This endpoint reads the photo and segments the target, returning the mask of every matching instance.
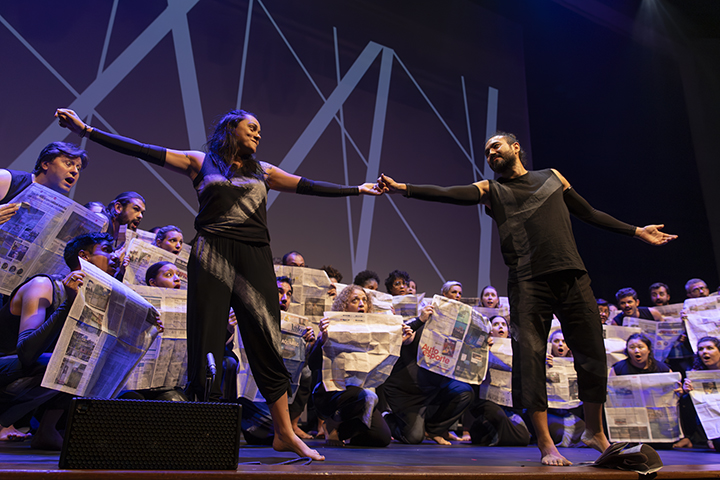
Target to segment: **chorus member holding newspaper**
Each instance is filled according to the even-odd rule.
[[[689,393],[694,389],[693,383],[688,377],[681,384],[682,394],[679,403],[679,414],[682,427],[685,437],[673,445],[673,448],[693,448],[693,443],[701,444],[706,442],[716,450],[720,452],[720,438],[708,439],[700,421]],[[689,371],[720,370],[720,339],[710,336],[699,338],[697,350],[692,367]]]
[[[277,291],[266,219],[266,198],[268,190],[322,196],[343,196],[381,193],[376,185],[368,183],[358,186],[343,186],[309,180],[286,172],[270,164],[256,160],[255,156],[261,137],[261,125],[255,116],[243,110],[232,110],[218,122],[206,145],[207,152],[177,150],[139,143],[131,139],[106,133],[85,124],[71,109],[59,109],[55,112],[61,126],[115,151],[136,157],[187,176],[196,190],[199,202],[199,212],[195,220],[197,233],[188,267],[188,393],[191,398],[204,399],[206,354],[210,351],[216,359],[223,358],[228,312],[232,306],[239,320],[238,325],[248,353],[250,365],[259,388],[271,408],[275,434],[273,446],[277,451],[290,451],[319,461],[325,458],[306,446],[293,431],[288,411],[289,374],[280,355],[280,311],[276,297]],[[221,376],[217,375],[209,398],[216,401],[221,395]]]
[[[468,205],[485,204],[498,226],[504,260],[509,269],[508,288],[511,322],[518,338],[513,338],[513,388],[514,404],[528,409],[537,433],[542,463],[548,465],[570,465],[554,445],[547,426],[547,398],[545,384],[545,358],[547,338],[553,314],[557,314],[574,355],[581,399],[584,403],[586,426],[583,442],[602,452],[610,445],[602,429],[602,406],[606,398],[606,363],[602,332],[588,274],[577,250],[571,228],[570,213],[591,224],[617,233],[636,237],[654,245],[664,244],[677,237],[662,232],[663,225],[631,226],[592,208],[557,170],[528,171],[523,161],[524,153],[515,135],[499,131],[485,143],[485,155],[489,165],[498,176],[498,180],[482,180],[473,184],[449,187],[400,183],[382,174],[378,182],[385,191],[423,200]]]

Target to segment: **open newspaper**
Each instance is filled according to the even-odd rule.
[[[624,441],[664,443],[678,441],[683,435],[679,424],[677,405],[678,398],[674,391],[682,376],[677,372],[608,377],[608,394],[605,410],[609,433],[609,441],[614,442]]]
[[[111,398],[120,391],[131,371],[144,355],[159,333],[156,321],[158,313],[153,306],[132,290],[93,265],[81,259],[81,266],[86,275],[84,282],[72,306],[48,365],[42,383],[42,387],[62,391],[74,395],[101,398]]]
[[[63,195],[37,183],[33,183],[14,198],[10,203],[21,203],[21,207],[11,219],[0,226],[0,294],[8,295],[26,279],[38,274],[68,274],[69,270],[63,258],[64,249],[68,241],[81,234],[104,231],[106,227],[106,219],[102,216],[92,212]]]
[[[288,276],[292,282],[293,292],[288,312],[306,317],[317,330],[320,321],[323,317],[323,313],[331,308],[334,299],[327,294],[331,283],[325,271],[304,267],[274,265],[276,276]]]
[[[330,319],[327,334],[327,339],[323,347],[323,362],[322,371],[324,387],[328,391],[338,391],[345,390],[347,386],[355,386],[363,388],[373,388],[382,384],[390,374],[399,356],[402,342],[402,317],[396,315],[341,312],[325,312],[325,316]]]
[[[125,284],[133,286],[137,285],[142,286],[146,286],[145,275],[148,268],[157,262],[166,261],[173,263],[178,268],[178,273],[181,283],[181,289],[187,290],[187,259],[183,259],[181,255],[176,255],[172,253],[144,241],[140,238],[134,238],[125,246],[126,256],[128,263],[123,280]]]
[[[574,408],[582,404],[579,398],[579,393],[577,381],[577,374],[574,365],[574,359],[571,357],[553,357],[553,367],[546,366],[546,385],[548,404],[549,408],[566,409]]]
[[[479,398],[491,401],[499,405],[513,407],[512,396],[512,342],[510,338],[493,338],[493,345],[489,348],[488,371],[485,379],[481,384],[479,388]]]
[[[417,364],[421,367],[447,377],[467,383],[480,385],[485,377],[488,366],[488,341],[490,325],[486,318],[471,307],[460,302],[437,295],[434,295],[432,304],[435,311],[423,328],[417,355]]]
[[[424,293],[422,294],[412,294],[396,296],[392,296],[392,304],[396,315],[401,315],[405,321],[418,316],[424,297]]]
[[[151,232],[139,229],[133,231],[126,228],[127,224],[120,227],[120,235],[124,235],[126,243],[128,243],[132,240],[137,238],[151,245],[156,246],[155,242],[156,234]],[[178,253],[177,257],[176,266],[185,273],[187,270],[187,266],[192,248],[191,243],[183,243],[181,251]]]
[[[638,327],[653,343],[653,350],[655,359],[664,362],[675,344],[681,336],[686,332],[681,318],[674,319],[670,318],[660,321],[640,319],[635,317],[624,317],[623,325],[629,327]]]
[[[698,371],[687,371],[687,378],[692,381],[693,389],[689,392],[698,416],[704,429],[708,439],[713,439],[720,438],[720,370],[700,370]]]
[[[614,325],[603,325],[603,335],[607,361],[607,366],[610,368],[616,363],[627,358],[625,353],[627,340],[632,334],[641,332],[641,329],[637,327],[630,327]]]
[[[709,297],[686,299],[684,305],[684,313],[687,319],[686,326],[689,340],[693,351],[697,352],[697,344],[700,338],[707,336],[712,336],[720,338],[720,296],[709,296]]]
[[[187,382],[187,344],[186,321],[187,290],[141,286],[136,286],[132,288],[159,311],[164,330],[154,341],[147,352],[132,371],[129,377],[124,389],[135,390],[164,387],[165,388],[184,387]]]
[[[302,370],[306,362],[306,354],[307,344],[303,338],[306,327],[311,326],[308,318],[281,310],[281,352],[283,361],[291,376],[291,384],[293,396],[297,390]],[[237,390],[238,396],[254,402],[261,402],[266,401],[259,391],[252,374],[242,339],[236,324],[233,341],[233,351],[238,359],[237,376]]]

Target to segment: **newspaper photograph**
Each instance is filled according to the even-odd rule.
[[[392,296],[392,305],[394,309],[395,315],[401,315],[405,321],[418,316],[424,298],[424,294],[407,294],[409,295]]]
[[[311,323],[309,318],[287,312],[281,310],[281,352],[283,361],[291,376],[292,398],[288,398],[291,403],[297,390],[303,368],[306,363],[307,342],[303,339],[303,334]],[[233,352],[238,359],[237,378],[237,390],[238,396],[254,402],[264,402],[265,400],[259,391],[248,362],[247,355],[238,327],[234,325]]]
[[[447,377],[464,382],[477,385],[481,384],[486,374],[488,366],[488,339],[491,328],[487,318],[477,312],[471,306],[435,294],[433,301],[434,312],[423,328],[417,355],[417,364],[421,367]]]
[[[608,378],[608,393],[605,410],[609,432],[609,441],[614,442],[622,441],[667,443],[676,441],[683,437],[679,422],[677,405],[678,397],[674,391],[681,379],[680,372],[669,372],[622,376],[613,376]]]
[[[399,357],[402,341],[402,317],[396,315],[341,312],[325,312],[325,316],[330,320],[327,332],[328,336],[323,348],[323,362],[322,369],[323,381],[326,391],[338,391],[345,390],[347,386],[355,386],[363,388],[374,388],[385,382]]]
[[[713,439],[720,438],[720,370],[698,370],[698,371],[686,371],[687,378],[692,382],[693,388],[690,392],[692,401],[708,439]]]
[[[121,390],[132,370],[151,346],[158,334],[156,320],[158,313],[153,306],[132,290],[85,260],[80,259],[82,270],[87,275],[72,306],[48,365],[42,383],[43,387],[79,396],[102,398],[112,398]]]
[[[129,245],[130,240],[137,238],[151,245],[156,246],[155,242],[156,234],[151,232],[139,229],[135,230],[128,230],[126,225],[120,226],[122,231],[124,228],[125,240]],[[192,248],[191,243],[183,243],[182,248],[176,257],[177,260],[174,262],[177,268],[183,272],[187,272],[187,266]]]
[[[616,363],[627,358],[625,352],[627,340],[633,333],[641,333],[641,329],[637,327],[630,327],[614,325],[603,325],[603,335],[608,368],[610,368]]]
[[[681,336],[686,332],[681,318],[673,319],[669,318],[659,322],[654,320],[648,320],[631,317],[624,317],[623,325],[629,327],[635,327],[640,328],[641,332],[647,336],[653,343],[653,347],[654,357],[658,360],[664,362],[675,344]]]
[[[134,238],[125,246],[127,265],[123,279],[124,283],[131,286],[146,286],[145,275],[148,268],[157,262],[166,261],[173,263],[177,268],[182,290],[187,290],[187,259],[183,260],[180,255],[176,255],[146,242],[139,238]]]
[[[582,404],[579,398],[579,393],[577,381],[577,374],[574,367],[574,359],[571,357],[553,357],[552,366],[546,365],[546,385],[548,404],[549,408],[566,409],[574,408]]]
[[[187,345],[186,322],[187,291],[158,287],[136,286],[132,289],[157,309],[165,329],[158,336],[138,364],[132,371],[124,388],[128,390],[137,390],[153,388],[165,388],[184,387],[187,382]]]
[[[512,396],[512,342],[510,338],[493,338],[493,345],[489,348],[488,371],[485,380],[480,384],[479,391],[479,398],[491,401],[499,405],[509,407],[513,407]]]
[[[64,249],[68,241],[77,236],[85,233],[105,231],[106,227],[106,218],[92,212],[63,195],[37,183],[33,183],[14,198],[10,203],[21,203],[21,207],[11,219],[0,226],[0,294],[9,295],[19,285],[28,278],[41,273],[51,275],[55,274],[66,275],[70,271],[63,258]]]
[[[707,336],[712,336],[720,338],[720,296],[709,296],[700,298],[686,299],[684,305],[684,313],[686,320],[686,328],[689,341],[694,352],[697,352],[697,344],[700,338]]]

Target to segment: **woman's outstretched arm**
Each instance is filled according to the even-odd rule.
[[[162,147],[141,143],[129,138],[101,131],[85,124],[74,111],[67,109],[57,109],[55,114],[60,126],[66,128],[82,137],[87,136],[91,140],[113,150],[126,155],[134,156],[143,160],[169,169],[176,172],[185,174],[193,180],[200,170],[205,156],[203,152],[189,150],[185,151],[168,149]]]
[[[263,164],[266,180],[270,188],[278,191],[292,193],[320,196],[337,197],[357,195],[361,194],[378,195],[382,194],[376,183],[367,183],[357,186],[344,186],[326,182],[310,180],[293,174],[288,173],[277,167],[267,164]]]

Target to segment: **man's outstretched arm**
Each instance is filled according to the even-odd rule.
[[[400,193],[409,198],[415,198],[423,200],[460,205],[476,205],[480,203],[485,203],[487,197],[488,181],[477,182],[473,184],[447,187],[443,187],[432,185],[416,185],[404,183],[398,183],[386,175],[382,174],[378,180],[378,185],[385,193]]]

